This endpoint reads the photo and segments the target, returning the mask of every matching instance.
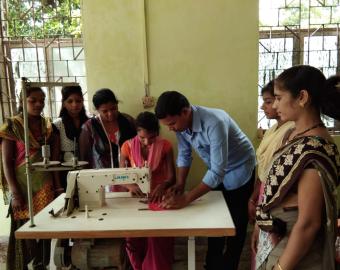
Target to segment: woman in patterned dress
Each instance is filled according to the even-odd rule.
[[[323,123],[320,114],[322,113],[336,119],[340,119],[340,76],[333,76],[326,80],[321,71],[311,66],[302,65],[290,68],[281,73],[275,81],[275,98],[274,107],[283,121],[295,121],[295,127],[287,132],[282,147],[274,154],[272,166],[267,177],[264,192],[263,201],[257,208],[256,216],[257,228],[267,233],[267,238],[259,238],[261,250],[257,250],[257,269],[276,270],[307,269],[312,270],[320,269],[335,270],[335,247],[337,213],[336,206],[336,188],[339,182],[340,164],[338,149]]]
[[[84,106],[84,102],[82,90],[80,86],[66,86],[62,88],[62,107],[60,111],[59,117],[54,121],[54,125],[56,126],[59,131],[60,137],[61,156],[61,160],[65,162],[71,161],[74,156],[79,158],[79,136],[81,131],[81,127],[88,119]],[[61,172],[61,182],[64,189],[66,189],[66,179],[67,173]]]

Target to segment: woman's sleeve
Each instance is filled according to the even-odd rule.
[[[122,146],[121,149],[121,154],[125,156],[126,158],[130,158],[130,149],[129,142],[127,141],[125,141]]]

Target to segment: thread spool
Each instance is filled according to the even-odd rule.
[[[89,218],[88,206],[86,204],[85,206],[85,217],[86,219]]]
[[[72,165],[73,167],[77,167],[78,165],[78,158],[75,156],[73,156],[72,159]]]
[[[48,159],[49,159],[50,155],[50,146],[48,145],[42,145],[42,157]]]

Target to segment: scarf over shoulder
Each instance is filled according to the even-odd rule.
[[[271,163],[273,156],[277,149],[279,149],[282,143],[282,140],[287,131],[295,125],[294,122],[289,121],[281,125],[280,127],[276,124],[266,131],[262,140],[259,146],[256,151],[256,154],[258,166],[258,176],[261,182],[264,182],[268,173],[269,167]]]

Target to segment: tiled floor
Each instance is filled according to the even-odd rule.
[[[7,246],[8,242],[8,237],[4,236],[1,236],[0,239],[0,270],[4,270],[6,265],[5,263],[6,263]]]

